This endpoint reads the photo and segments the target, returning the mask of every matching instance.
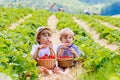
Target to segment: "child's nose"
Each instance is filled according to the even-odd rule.
[[[66,39],[69,40],[69,38]]]

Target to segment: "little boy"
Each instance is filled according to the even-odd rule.
[[[74,34],[72,30],[68,28],[65,28],[61,30],[60,33],[60,40],[62,44],[58,46],[57,51],[57,57],[62,57],[66,56],[73,57],[74,58],[79,57],[80,53],[80,51],[78,47],[74,44],[73,43],[74,38]],[[75,60],[74,62],[73,60],[74,66],[76,64]],[[66,68],[65,71],[67,70],[68,73],[68,68]],[[59,64],[58,63],[58,65],[59,65]],[[64,71],[64,70],[63,69],[63,71]]]
[[[80,53],[79,48],[74,44],[73,43],[74,38],[74,34],[72,30],[68,28],[65,28],[61,30],[60,33],[60,40],[62,43],[59,47],[58,45],[57,52],[58,56],[66,56],[66,55],[74,58],[79,57]]]

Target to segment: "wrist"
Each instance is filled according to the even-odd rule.
[[[64,48],[62,46],[60,49],[64,50]]]
[[[75,52],[73,53],[76,58],[77,56],[79,55]]]
[[[52,47],[49,47],[49,49],[52,49]]]
[[[38,49],[39,50],[43,47],[41,46],[39,46]]]

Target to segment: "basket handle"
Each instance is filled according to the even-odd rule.
[[[50,55],[55,56],[55,60],[57,58],[55,54],[55,52],[52,47],[48,47],[50,48]]]
[[[71,52],[72,56],[73,59],[74,57],[74,56]],[[65,50],[64,48],[60,48],[60,49]],[[57,52],[57,56],[58,58],[58,54]],[[64,50],[63,53],[64,55]],[[66,49],[68,49],[67,47]],[[69,56],[69,55],[68,54],[68,56]]]
[[[52,47],[49,47],[50,51],[50,55],[55,56],[55,60],[56,58],[55,52]],[[36,55],[38,56],[38,51]],[[38,58],[37,56],[36,60]]]

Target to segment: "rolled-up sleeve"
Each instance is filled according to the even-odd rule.
[[[59,51],[60,49],[62,46],[63,45],[59,45],[56,50],[58,53],[58,49]]]
[[[32,46],[31,55],[33,55],[34,54],[38,46],[39,45],[34,45]]]

